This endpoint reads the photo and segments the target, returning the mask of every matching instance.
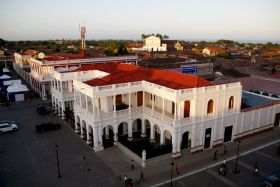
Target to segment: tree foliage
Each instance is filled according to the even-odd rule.
[[[167,39],[170,37],[168,35],[164,35],[157,33],[156,34],[152,33],[153,34],[141,34],[141,38],[144,39],[150,36],[155,36],[161,39]]]
[[[124,43],[115,41],[111,41],[109,44],[109,45],[106,50],[105,53],[108,56],[113,56],[124,55],[128,54],[128,52],[127,48]]]

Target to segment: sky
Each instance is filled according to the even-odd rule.
[[[168,35],[172,39],[199,40],[209,40],[224,39],[254,41],[280,41],[280,0],[140,0],[32,0],[0,0],[0,38],[7,40],[32,40],[65,39],[79,39],[79,25],[85,25],[87,30],[86,39],[141,39],[141,34],[159,33]]]

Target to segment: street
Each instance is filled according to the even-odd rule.
[[[13,103],[10,107],[0,107],[0,120],[12,120],[19,124],[19,131],[0,135],[0,187],[25,186],[74,186],[105,186],[120,186],[120,182],[118,178],[108,166],[99,158],[95,154],[91,147],[87,145],[85,141],[78,137],[66,123],[58,117],[48,115],[42,116],[36,113],[36,100],[29,103]],[[37,133],[34,126],[43,122],[57,122],[61,123],[62,128],[58,130],[41,133]],[[58,173],[56,155],[55,145],[58,145],[58,154],[61,178],[58,178]],[[81,160],[81,155],[85,155],[85,160]]]
[[[196,187],[207,187],[211,186],[216,187],[247,187],[260,186],[262,182],[266,176],[275,175],[280,175],[280,155],[276,152],[280,143],[277,143],[257,151],[255,151],[247,155],[239,157],[238,162],[238,169],[240,169],[240,173],[234,175],[235,164],[236,160],[234,159],[226,163],[228,172],[226,176],[220,175],[219,176],[218,172],[220,165],[214,167],[195,174],[190,176],[184,177],[178,180],[174,179],[173,182],[173,187],[183,187],[187,186]],[[255,162],[257,162],[259,174],[256,176],[253,175],[253,171]],[[167,187],[171,185],[170,183],[162,185]],[[176,172],[173,172],[175,176],[176,179]]]

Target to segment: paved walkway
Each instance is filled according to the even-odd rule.
[[[184,149],[182,152],[182,157],[174,160],[171,158],[171,154],[164,155],[160,157],[149,160],[145,169],[135,163],[135,169],[133,170],[130,169],[130,158],[123,153],[116,147],[107,148],[103,151],[96,153],[116,174],[122,176],[127,175],[127,177],[132,179],[133,185],[138,187],[155,185],[166,181],[170,179],[171,171],[171,162],[173,161],[177,163],[181,175],[177,175],[176,171],[174,169],[173,175],[175,180],[202,170],[211,167],[220,163],[225,159],[234,159],[236,155],[237,149],[237,142],[231,142],[224,145],[227,147],[229,153],[226,156],[222,155],[223,151],[223,146],[218,148],[218,159],[215,161],[212,160],[215,149],[211,149],[198,153],[192,155],[188,149]],[[280,142],[280,128],[276,127],[273,131],[268,132],[245,139],[241,141],[240,146],[240,155],[248,153],[251,150],[255,150],[263,146],[272,142]],[[145,182],[139,183],[140,173],[142,171],[144,172]],[[123,180],[119,182],[123,184]]]

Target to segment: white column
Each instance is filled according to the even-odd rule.
[[[129,110],[131,107],[131,93],[129,93]]]
[[[87,128],[87,144],[90,145],[92,144],[92,138],[89,133],[90,131],[89,130],[90,126],[88,124],[86,130]]]
[[[119,124],[115,124],[114,128],[113,126],[114,130],[114,145],[117,145],[118,139],[118,135],[117,131],[118,133],[117,125]]]
[[[114,106],[114,110],[112,111],[116,112],[116,95],[114,95],[113,100]]]
[[[143,90],[143,106],[145,106],[145,92]]]
[[[93,115],[95,115],[95,103],[94,98],[92,98],[92,102],[93,110]]]
[[[98,98],[96,98],[97,102],[97,114],[100,115],[100,99]]]
[[[155,95],[152,94],[152,112],[154,112],[154,99]]]
[[[79,134],[80,132],[80,126],[78,126],[77,116],[75,116],[75,133]]]
[[[174,134],[172,136],[172,154],[176,153],[177,151],[177,136],[178,135]]]
[[[145,126],[146,128],[145,123],[142,119],[141,122],[141,137],[146,137],[146,129]]]
[[[96,152],[101,150],[100,149],[98,138],[99,140],[98,129],[97,124],[94,124],[93,133],[93,139],[94,137],[93,144],[94,144],[93,147],[95,148],[93,148]]]
[[[82,110],[82,94],[83,93],[79,92],[79,97],[80,103],[80,107]]]
[[[60,91],[63,96],[63,84],[61,80],[60,82]]]
[[[102,146],[102,150],[103,150],[103,146],[102,133],[102,128],[100,125],[98,128],[98,141],[100,142],[100,146]]]
[[[151,125],[150,130],[150,142],[155,142],[155,136],[154,129],[154,125]]]
[[[165,113],[165,100],[166,99],[162,98],[162,114],[164,117]]]
[[[86,94],[85,96],[86,108],[87,113],[88,111],[88,98]]]
[[[164,133],[161,129],[160,132],[160,143],[161,145],[165,144],[164,137]]]
[[[177,102],[175,100],[174,113],[174,119],[177,119]]]
[[[132,122],[133,121],[129,120],[128,125],[128,139],[129,141],[133,140],[132,126]]]
[[[61,103],[61,114],[63,121],[65,118],[65,103],[63,100]]]
[[[181,152],[181,147],[182,137],[182,133],[180,132],[178,132],[177,137],[178,137],[177,140],[177,153]]]

